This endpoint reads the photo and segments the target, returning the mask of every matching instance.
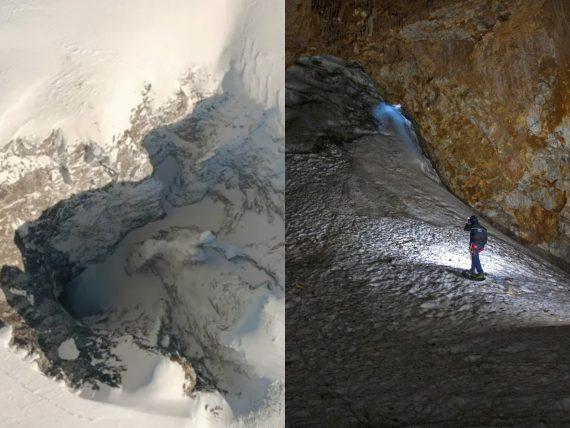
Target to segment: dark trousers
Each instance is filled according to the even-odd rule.
[[[475,249],[471,251],[471,260],[472,262],[471,267],[471,271],[480,274],[484,274],[481,264],[479,256],[479,250]]]

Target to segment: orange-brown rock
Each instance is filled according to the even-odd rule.
[[[400,103],[417,124],[424,140],[424,147],[447,186],[496,225],[518,237],[522,241],[565,264],[570,260],[570,208],[567,202],[570,191],[569,109],[570,47],[570,2],[563,0],[464,0],[411,0],[404,2],[384,0],[286,0],[286,58],[289,65],[301,54],[328,54],[359,61],[375,80],[388,102]]]

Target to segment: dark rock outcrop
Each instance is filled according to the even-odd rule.
[[[302,57],[286,72],[286,122],[287,132],[286,147],[288,152],[298,152],[314,150],[320,141],[350,141],[365,135],[376,132],[377,125],[372,116],[372,110],[380,102],[381,98],[370,77],[358,63],[348,63],[342,59],[330,56]]]

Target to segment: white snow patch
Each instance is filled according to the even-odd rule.
[[[0,398],[2,405],[2,420],[10,426],[19,427],[36,426],[40,419],[43,426],[70,428],[81,428],[86,427],[101,428],[133,426],[145,428],[178,428],[184,425],[185,419],[167,412],[155,413],[144,408],[129,407],[101,401],[83,399],[82,397],[88,395],[88,391],[78,393],[67,388],[64,383],[45,376],[32,364],[24,351],[13,349],[8,346],[11,335],[11,328],[1,328],[0,333]],[[189,409],[192,402],[190,399],[185,399]]]
[[[154,103],[161,105],[180,89],[180,81],[190,69],[200,68],[211,70],[215,80],[222,78],[216,67],[236,20],[235,6],[242,1],[210,0],[205,8],[203,2],[174,0],[152,1],[127,0],[119,3],[109,0],[93,2],[22,0],[18,2],[10,1],[0,11],[0,37],[3,41],[0,51],[0,91],[3,95],[0,101],[0,145],[16,137],[46,137],[55,128],[60,128],[68,141],[97,141],[104,145],[112,143],[112,138],[128,128],[131,111],[140,101],[140,93],[146,84],[151,84]]]
[[[65,360],[73,360],[77,359],[79,355],[79,351],[77,347],[73,338],[70,338],[65,341],[61,343],[58,349],[58,353],[59,357]]]

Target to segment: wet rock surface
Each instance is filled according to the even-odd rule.
[[[344,144],[342,135],[310,153],[288,153],[286,159],[286,291],[287,299],[286,382],[286,410],[288,426],[475,426],[479,427],[564,426],[570,423],[567,405],[570,394],[569,276],[536,255],[490,226],[490,239],[481,261],[488,277],[482,284],[462,278],[460,269],[469,267],[468,238],[462,226],[473,210],[448,192],[434,176],[426,171],[395,133],[368,135]]]
[[[329,54],[360,62],[382,89],[383,98],[392,103],[400,103],[417,123],[425,142],[424,147],[446,185],[463,200],[487,216],[493,223],[567,268],[570,257],[569,210],[568,92],[570,51],[568,47],[569,2],[560,0],[531,1],[449,1],[443,0],[398,2],[361,0],[350,4],[337,0],[287,0],[286,56],[289,66],[301,55]]]

